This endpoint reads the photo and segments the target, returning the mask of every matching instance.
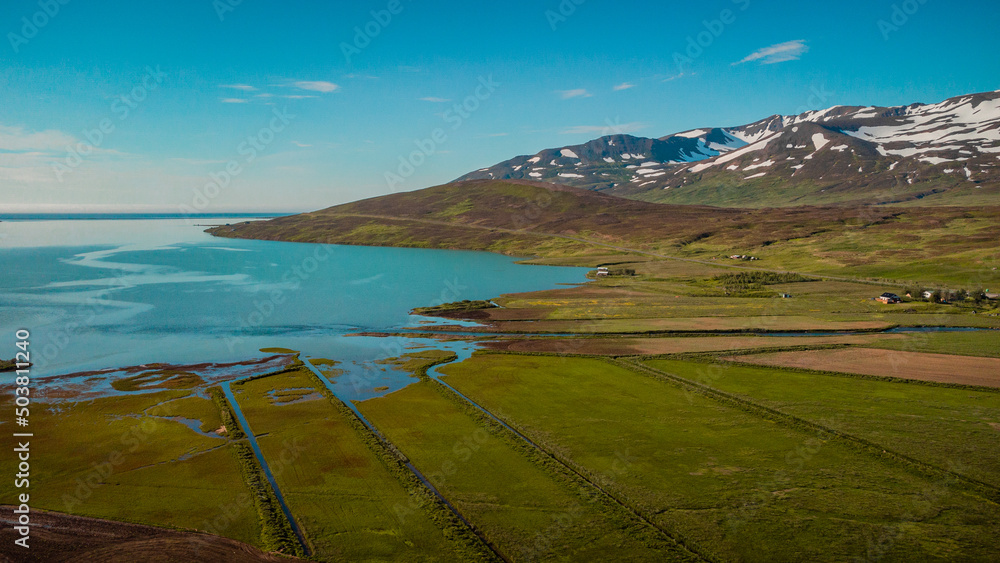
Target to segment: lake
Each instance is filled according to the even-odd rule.
[[[240,361],[263,357],[260,348],[279,347],[302,351],[305,357],[328,358],[373,371],[373,362],[430,343],[426,340],[409,338],[344,337],[346,333],[414,327],[424,318],[408,315],[411,308],[466,299],[487,299],[505,293],[550,289],[562,283],[584,283],[587,269],[518,265],[513,258],[481,252],[322,245],[215,238],[203,232],[205,225],[235,222],[239,219],[119,219],[3,221],[0,225],[0,320],[10,344],[0,343],[0,356],[13,357],[14,330],[29,329],[35,377],[160,362],[178,364]],[[468,354],[469,344],[442,346]],[[385,384],[372,379],[371,386]]]

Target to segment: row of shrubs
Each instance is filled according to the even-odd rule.
[[[815,281],[815,278],[808,278],[799,274],[755,271],[721,274],[712,279],[722,284],[727,292],[745,292],[763,289],[765,285],[771,285]]]
[[[272,551],[294,556],[305,556],[302,546],[296,537],[270,485],[266,480],[262,469],[241,427],[238,423],[221,389],[214,387],[209,390],[213,401],[219,409],[220,415],[227,431],[233,451],[239,463],[241,474],[252,496],[261,527],[261,542],[266,551]]]

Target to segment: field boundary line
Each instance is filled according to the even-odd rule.
[[[361,419],[357,413],[336,396],[316,372],[312,363],[305,359],[302,366],[312,379],[318,384],[320,392],[343,417],[368,448],[400,483],[409,494],[417,496],[422,500],[421,505],[446,537],[457,544],[468,543],[461,541],[474,538],[479,547],[477,554],[484,560],[511,562],[487,537],[436,489],[431,488],[423,475],[418,473],[409,460],[390,440],[375,429],[373,423]],[[448,530],[457,535],[459,539],[449,538]]]
[[[943,382],[867,374],[821,370],[799,367],[792,367],[764,364],[759,364],[734,360],[723,360],[725,365],[731,365],[738,367],[779,369],[794,372],[844,378],[904,384],[920,385],[924,386],[990,393],[1000,393],[1000,387],[979,386],[968,384]],[[775,353],[792,351],[791,352],[808,351],[809,350],[774,350]],[[962,356],[973,358],[993,358],[973,356]],[[765,350],[759,354],[769,353],[771,350]],[[854,347],[858,345],[848,345],[847,348]],[[758,355],[756,353],[742,355]],[[713,359],[717,358],[713,354]]]
[[[522,432],[481,405],[440,379],[428,376],[425,369],[420,377],[433,383],[440,393],[453,402],[457,404],[470,416],[493,430],[495,434],[506,437],[506,441],[515,447],[536,454],[557,466],[547,468],[548,472],[559,471],[561,478],[580,479],[599,493],[610,503],[624,510],[634,518],[661,534],[677,547],[702,560],[714,562],[720,560],[704,550],[694,542],[685,538],[679,532],[668,530],[654,522],[637,509],[609,492],[585,474],[585,469],[575,467],[575,463],[563,459],[537,443]]]
[[[269,469],[265,469],[266,460],[258,460],[251,443],[254,438],[248,422],[245,428],[232,404],[226,396],[222,386],[214,386],[210,391],[213,401],[219,409],[221,417],[229,434],[229,442],[233,447],[244,483],[253,496],[261,527],[261,540],[267,550],[278,547],[280,551],[290,547],[293,555],[311,556],[311,542],[304,529],[297,524],[275,481],[273,485],[268,478]],[[233,382],[226,382],[221,385],[231,386]],[[260,450],[262,459],[264,450]]]
[[[963,488],[995,504],[1000,504],[1000,488],[995,486],[928,463],[895,451],[863,438],[816,423],[742,398],[737,396],[646,365],[632,358],[607,358],[610,363],[693,391],[711,399],[733,406],[753,415],[799,429],[805,428],[835,438],[864,452],[874,456],[895,462],[927,477],[951,479],[961,484]]]

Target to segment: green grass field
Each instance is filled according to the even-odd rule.
[[[1000,332],[942,332],[940,333],[923,333],[906,335],[906,339],[898,339],[882,340],[868,344],[869,347],[906,351],[951,354],[967,356],[1000,357]]]
[[[477,421],[437,388],[438,384],[425,380],[384,397],[359,403],[360,410],[396,444],[442,493],[512,561],[658,561],[687,560],[688,556],[678,550],[661,534],[622,511],[609,508],[599,501],[599,493],[566,476],[547,468],[539,459]]]
[[[737,395],[749,400],[822,425],[870,440],[884,447],[942,468],[1000,487],[1000,450],[996,446],[1000,433],[1000,392],[959,389],[936,386],[824,375],[791,370],[670,360],[652,360],[647,362],[651,367]]]
[[[318,384],[307,370],[301,369],[293,372],[257,379],[232,388],[292,511],[314,549],[315,556],[323,561],[461,561],[466,559],[459,543],[451,540],[422,507],[412,510],[410,493],[385,464],[373,453],[344,416],[325,396],[282,404],[274,399],[287,389],[310,389],[319,394]]]
[[[260,546],[260,526],[242,478],[237,460],[224,438],[204,436],[183,424],[165,417],[180,417],[198,421],[202,431],[217,429],[221,424],[218,412],[210,400],[188,396],[190,391],[163,391],[154,393],[113,397],[84,402],[62,402],[56,407],[35,403],[31,415],[33,460],[30,494],[32,507],[80,515],[161,526],[201,530]],[[18,491],[6,479],[0,487],[0,496],[13,499]]]
[[[905,467],[812,432],[784,426],[598,359],[479,354],[465,362],[444,367],[447,382],[507,421],[549,450],[591,475],[609,491],[713,555],[723,559],[754,561],[800,560],[837,561],[871,557],[875,550],[883,561],[943,560],[958,557],[972,560],[992,557],[996,552],[1000,506],[915,473]],[[615,471],[623,459],[627,462],[626,471]]]

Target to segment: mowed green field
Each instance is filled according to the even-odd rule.
[[[886,449],[895,451],[945,469],[1000,487],[1000,391],[982,391],[818,374],[786,369],[671,360],[651,360],[646,363],[657,369],[731,393],[782,412],[872,441]]]
[[[165,391],[153,393],[118,396],[83,402],[62,402],[55,406],[36,402],[31,409],[32,455],[30,498],[32,508],[160,526],[201,530],[260,546],[261,528],[236,458],[225,438],[217,435],[204,435],[169,417],[189,418],[202,432],[220,427],[219,413],[211,401],[190,395],[191,391]],[[21,490],[13,488],[13,480],[4,480],[0,488],[1,497],[14,500]]]
[[[457,509],[512,561],[676,561],[693,560],[689,554],[675,547],[668,537],[618,507],[610,506],[597,490],[549,466],[537,455],[518,447],[521,442],[483,424],[460,407],[438,383],[424,380],[387,396],[358,403],[361,412],[386,435]]]
[[[342,413],[323,395],[311,373],[302,368],[297,371],[253,380],[231,387],[293,514],[312,546],[315,557],[323,561],[463,561],[471,554],[464,553],[460,544],[447,538],[423,508],[410,509],[411,497],[404,485],[372,451]]]
[[[873,348],[881,348],[893,350],[961,355],[966,356],[1000,357],[1000,331],[985,331],[981,332],[962,332],[912,333],[901,339],[890,339],[872,340],[867,346]]]
[[[841,561],[848,560],[914,561],[962,559],[981,560],[994,558],[1000,545],[1000,506],[891,461],[814,432],[780,424],[599,359],[479,354],[467,361],[442,368],[448,383],[499,416],[548,450],[584,471],[616,496],[715,557],[728,560],[759,561]],[[622,459],[627,460],[626,471],[614,471]]]

